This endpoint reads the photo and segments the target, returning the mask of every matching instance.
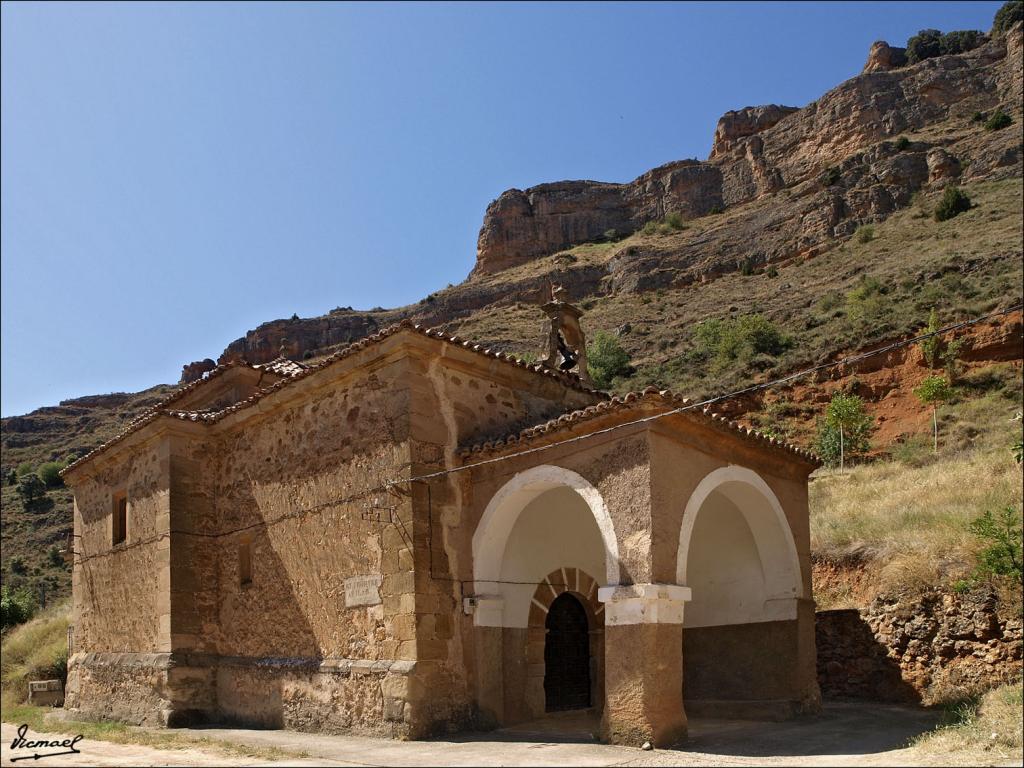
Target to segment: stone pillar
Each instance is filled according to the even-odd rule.
[[[684,602],[690,599],[690,588],[664,584],[634,584],[636,585],[602,587],[597,596],[605,605],[605,703],[602,721],[602,739],[610,743],[639,746],[646,742],[659,747],[669,746],[685,738],[687,727],[682,691],[683,680],[682,631]]]

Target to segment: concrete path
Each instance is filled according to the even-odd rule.
[[[5,765],[79,766],[86,765],[156,765],[165,766],[220,765],[499,766],[616,766],[803,765],[935,765],[948,763],[952,755],[928,755],[906,746],[909,739],[933,728],[936,715],[916,709],[879,704],[832,704],[818,717],[779,723],[714,720],[692,720],[689,741],[679,749],[650,751],[598,744],[592,737],[596,722],[578,714],[563,715],[496,732],[461,735],[420,742],[402,742],[363,737],[300,733],[291,731],[220,728],[193,729],[181,732],[211,740],[212,746],[170,750],[93,741],[80,742],[81,755],[11,762],[21,751],[9,749],[16,727],[3,724],[0,764]],[[296,755],[295,759],[274,762],[240,759],[216,749],[217,742],[272,748]]]

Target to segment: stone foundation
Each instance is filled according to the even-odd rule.
[[[210,655],[107,653],[99,654],[76,654],[69,662],[66,708],[76,717],[93,720],[114,720],[136,725],[175,727],[203,722],[233,723],[250,727],[350,733],[397,738],[414,738],[424,735],[427,727],[416,724],[414,708],[410,703],[414,662],[335,659],[219,657]]]
[[[995,596],[982,592],[965,595],[931,594],[912,600],[879,597],[866,609],[821,611],[817,615],[818,678],[823,695],[833,698],[860,698],[887,701],[934,704],[1020,678],[1022,666],[1022,620],[1001,616]]]

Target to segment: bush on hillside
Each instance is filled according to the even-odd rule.
[[[20,479],[17,487],[17,493],[21,497],[24,507],[27,509],[35,502],[45,496],[46,491],[46,487],[38,475],[32,474],[24,476]]]
[[[60,462],[45,462],[39,466],[36,473],[39,478],[47,488],[53,488],[63,486],[63,480],[59,473],[66,466]]]
[[[876,278],[862,273],[857,285],[845,295],[845,315],[851,330],[862,335],[879,329],[885,322],[890,310],[890,302],[887,296],[889,289]]]
[[[875,236],[875,231],[873,225],[865,225],[858,228],[856,235],[857,241],[860,243],[865,244],[872,241]]]
[[[990,510],[984,512],[969,525],[970,531],[987,545],[978,553],[978,564],[974,575],[977,580],[988,580],[994,577],[1007,577],[1019,586],[1024,574],[1022,563],[1024,559],[1024,542],[1022,538],[1022,529],[1024,522],[1020,511],[1013,506],[1007,506],[994,513]]]
[[[961,30],[947,33],[941,37],[940,43],[940,47],[942,55],[958,54],[966,52],[978,47],[984,40],[984,34],[977,30]]]
[[[941,41],[942,33],[935,29],[923,29],[907,40],[906,53],[907,61],[912,64],[941,55],[942,47]]]
[[[706,359],[710,358],[720,365],[736,362],[748,362],[757,355],[777,356],[790,347],[793,341],[778,329],[772,322],[758,314],[734,318],[706,320],[698,325],[695,331],[696,350],[698,355]]]
[[[1024,20],[1024,0],[1008,0],[996,13],[994,17],[993,28],[993,32],[1000,33],[1008,31],[1013,25],[1020,21]]]
[[[25,622],[32,616],[35,610],[35,604],[30,593],[23,589],[15,591],[5,585],[0,590],[0,629],[4,630]]]
[[[968,195],[955,185],[948,185],[945,190],[942,198],[934,211],[934,216],[935,220],[941,222],[953,218],[963,212],[970,210],[971,206],[971,201]]]
[[[591,342],[587,346],[587,369],[596,386],[600,389],[609,389],[615,378],[629,376],[633,371],[628,353],[621,345],[616,337],[604,331],[598,331]]]
[[[26,461],[19,464],[16,469],[16,474],[18,478],[20,478],[31,473],[33,468],[31,462]]]
[[[904,136],[900,136],[895,143],[895,150],[901,152],[905,150],[910,146],[910,142],[908,138]]]
[[[913,64],[938,56],[963,53],[978,47],[984,40],[984,35],[978,30],[964,30],[954,31],[944,34],[934,29],[925,29],[919,31],[917,35],[912,36],[907,42],[906,53],[908,63]]]
[[[1007,114],[1001,110],[997,110],[984,122],[984,128],[989,131],[999,130],[1012,124],[1012,118]]]

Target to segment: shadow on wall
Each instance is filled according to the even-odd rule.
[[[886,647],[875,638],[870,626],[856,609],[818,611],[816,617],[817,673],[822,696],[827,699],[862,699],[899,703],[920,703],[920,693],[903,680],[898,660],[889,656]]]

